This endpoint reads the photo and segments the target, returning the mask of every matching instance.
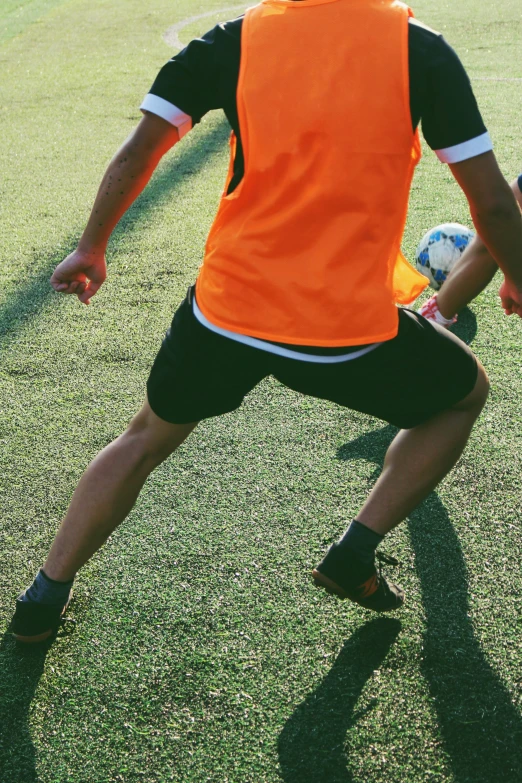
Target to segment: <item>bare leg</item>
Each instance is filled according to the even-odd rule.
[[[459,312],[483,291],[491,281],[499,268],[486,247],[479,238],[475,238],[454,267],[437,296],[437,304],[440,312],[445,318],[450,319]]]
[[[418,505],[436,486],[455,464],[463,451],[473,426],[487,399],[489,384],[484,368],[479,362],[479,375],[474,389],[464,400],[418,427],[399,432],[387,452],[382,472],[363,507],[355,519],[381,535],[386,534],[412,512]]]
[[[74,493],[66,516],[53,543],[44,567],[45,573],[52,579],[65,582],[71,580],[75,574],[102,545],[108,537],[125,518],[133,507],[145,481],[151,472],[182,443],[198,423],[180,425],[170,424],[157,417],[146,402],[140,411],[123,434],[99,453],[84,473]]]

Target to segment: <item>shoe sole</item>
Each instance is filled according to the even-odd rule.
[[[13,633],[13,636],[16,641],[26,644],[33,644],[40,643],[50,638],[57,630],[59,626],[59,622],[55,628],[51,628],[37,635],[31,636],[26,636]],[[60,621],[64,617],[65,613],[69,607],[72,599],[72,593],[71,596],[61,612]]]
[[[329,594],[338,596],[341,600],[348,599],[366,609],[380,613],[394,611],[402,607],[405,600],[404,593],[402,593],[402,600],[398,605],[387,607],[389,608],[376,609],[366,605],[356,598],[352,596],[336,583],[331,580],[316,569],[313,569],[312,576],[316,587],[324,589]]]
[[[330,594],[334,594],[343,599],[349,599],[350,597],[341,587],[317,570],[315,568],[312,572],[312,576],[316,587],[325,589]]]
[[[42,642],[48,639],[53,633],[55,629],[50,629],[43,633],[36,636],[24,636],[17,634],[13,634],[16,641],[26,644],[34,644]]]

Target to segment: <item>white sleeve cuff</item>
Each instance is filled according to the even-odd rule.
[[[178,129],[180,139],[190,131],[192,127],[192,118],[177,107],[171,103],[164,99],[151,93],[147,94],[140,107],[140,110],[150,112],[162,118],[174,126]]]
[[[443,149],[435,150],[437,156],[441,162],[449,164],[459,163],[463,161],[493,150],[493,144],[488,132],[474,138],[468,141]]]

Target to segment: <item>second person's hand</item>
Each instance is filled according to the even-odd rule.
[[[499,290],[499,294],[504,311],[506,315],[518,314],[522,318],[522,290],[516,286],[506,277]]]

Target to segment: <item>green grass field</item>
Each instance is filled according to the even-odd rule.
[[[407,605],[395,617],[381,618],[315,591],[308,572],[356,512],[377,474],[394,429],[380,422],[286,390],[271,379],[258,386],[238,413],[203,423],[190,440],[153,475],[130,517],[79,576],[70,621],[52,646],[21,651],[5,633],[16,597],[41,564],[79,477],[90,459],[121,431],[142,402],[148,371],[174,310],[195,277],[226,173],[228,128],[220,115],[209,116],[163,161],[151,184],[117,229],[111,242],[108,281],[89,309],[50,291],[49,272],[78,241],[107,161],[139,119],[139,105],[161,65],[173,54],[162,34],[182,19],[217,11],[178,33],[185,42],[223,18],[224,0],[152,0],[3,0],[0,9],[0,638],[0,783],[204,783],[277,783],[520,783],[522,779],[522,634],[520,513],[522,496],[522,322],[502,315],[497,296],[499,277],[461,317],[456,332],[471,344],[489,372],[493,392],[461,461],[433,495],[391,536],[386,549],[401,558],[400,582],[408,592]],[[466,64],[502,167],[509,180],[522,171],[522,11],[519,0],[419,0],[415,12],[424,22],[443,31]],[[467,205],[447,170],[428,149],[414,182],[404,249],[409,258],[424,231],[442,221],[470,222]]]

